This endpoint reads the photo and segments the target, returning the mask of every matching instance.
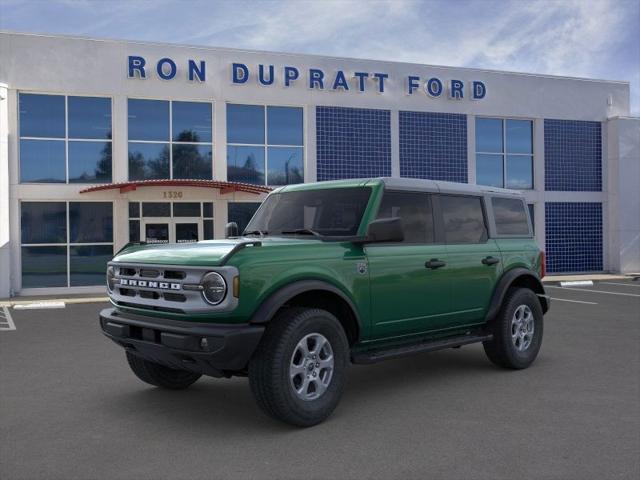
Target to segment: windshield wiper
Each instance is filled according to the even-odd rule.
[[[257,230],[252,230],[250,231],[244,231],[242,235],[244,236],[253,235],[258,235],[261,237],[265,236],[269,233],[267,231]]]
[[[312,235],[318,237],[324,237],[320,233],[314,230],[306,228],[303,228],[299,229],[291,230],[287,230],[280,232],[283,234],[293,234]]]

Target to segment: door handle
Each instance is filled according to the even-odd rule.
[[[436,259],[431,259],[425,263],[425,267],[428,268],[433,269],[437,269],[445,266],[446,262]]]
[[[500,259],[490,256],[486,256],[488,257],[483,258],[481,262],[485,265],[489,266],[497,264],[500,262]]]

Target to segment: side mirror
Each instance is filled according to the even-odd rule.
[[[367,231],[366,240],[367,243],[394,242],[401,242],[404,240],[404,236],[402,224],[400,217],[393,217],[391,218],[384,218],[375,220],[369,223]]]
[[[230,222],[225,225],[225,238],[235,237],[239,236],[239,231],[238,224],[235,222]]]

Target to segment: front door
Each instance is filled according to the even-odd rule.
[[[151,219],[143,219],[142,226],[142,233],[143,237],[141,240],[147,243],[159,244],[164,243],[192,243],[203,239],[203,223],[201,218],[182,218],[178,219],[170,218],[155,218]]]
[[[426,193],[386,191],[377,218],[401,217],[405,239],[401,243],[368,244],[365,248],[369,266],[371,297],[372,339],[378,339],[395,337],[400,338],[442,328],[446,324],[449,316],[451,293],[450,277],[447,273],[447,257],[445,244],[435,244],[435,234],[433,210],[431,197]]]
[[[175,243],[193,243],[202,240],[202,223],[201,219],[187,219],[181,218],[173,224]]]
[[[142,236],[141,240],[146,243],[157,244],[170,243],[171,218],[153,218],[155,219],[143,220],[142,229]]]

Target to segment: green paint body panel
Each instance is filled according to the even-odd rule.
[[[414,338],[431,338],[453,334],[484,323],[493,292],[501,276],[510,269],[520,267],[536,272],[540,270],[540,249],[532,238],[489,238],[485,243],[457,245],[434,244],[370,243],[324,241],[310,236],[292,237],[256,237],[207,241],[192,244],[131,246],[115,256],[114,262],[209,267],[214,270],[238,243],[247,240],[261,240],[261,246],[248,246],[238,251],[225,262],[239,270],[239,291],[237,307],[232,311],[190,315],[162,312],[142,308],[118,307],[122,310],[153,316],[197,322],[224,323],[247,323],[260,306],[273,294],[294,282],[305,280],[320,280],[335,287],[351,302],[361,323],[360,339],[354,350],[367,348],[371,345],[390,344]],[[294,185],[280,188],[273,193],[328,188],[371,187],[371,195],[358,230],[358,235],[365,236],[368,224],[375,218],[384,190],[383,179],[341,181]],[[425,268],[425,262],[437,258],[447,263],[444,268],[435,269]],[[489,256],[499,258],[499,264],[489,266],[482,263],[482,259]]]

